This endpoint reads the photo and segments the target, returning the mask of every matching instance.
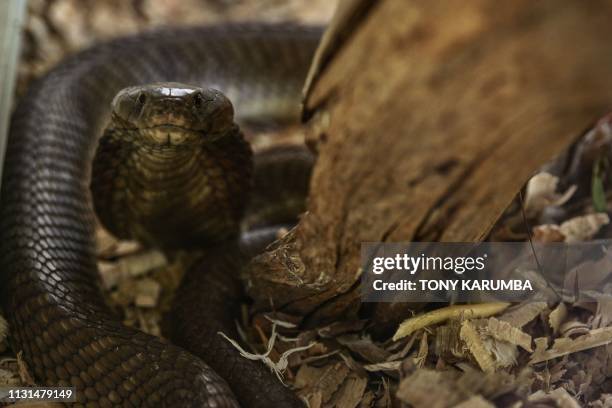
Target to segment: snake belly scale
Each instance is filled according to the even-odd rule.
[[[23,351],[24,358],[38,382],[47,385],[76,386],[79,406],[171,406],[238,407],[233,390],[217,373],[200,359],[169,342],[122,325],[105,303],[98,284],[93,234],[94,216],[89,183],[93,159],[98,137],[109,116],[110,101],[118,91],[130,86],[174,81],[221,90],[234,103],[238,123],[294,120],[298,117],[301,86],[321,33],[321,28],[287,25],[253,25],[246,24],[156,31],[101,44],[70,57],[33,84],[18,105],[12,118],[0,199],[0,287],[3,307],[9,321],[14,349]],[[225,377],[252,378],[244,405],[263,406],[300,406],[295,398],[282,396],[279,404],[261,372],[261,367],[229,354]],[[215,324],[218,316],[227,316],[227,310],[197,310],[192,312]],[[220,356],[233,350],[220,346],[213,349]],[[221,285],[229,292],[236,290],[233,282]],[[216,283],[203,281],[201,291]],[[183,301],[182,309],[191,307]]]

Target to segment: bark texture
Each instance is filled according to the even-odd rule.
[[[608,1],[561,0],[497,2],[478,0],[467,2],[446,2],[383,0],[371,4],[361,1],[344,2],[342,18],[336,18],[321,50],[306,90],[305,115],[308,119],[308,139],[318,152],[307,210],[298,226],[272,248],[254,260],[246,273],[250,292],[261,309],[273,309],[304,317],[307,323],[354,315],[359,311],[360,243],[366,241],[481,241],[530,175],[541,165],[567,147],[590,124],[609,109],[612,98],[612,54],[609,49],[612,27],[609,23],[612,3]],[[389,306],[377,306],[381,314],[388,315]]]

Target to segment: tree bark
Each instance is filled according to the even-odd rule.
[[[254,259],[246,273],[251,293],[260,309],[273,309],[305,318],[307,323],[354,315],[359,311],[360,244],[365,241],[481,241],[528,178],[538,167],[567,147],[590,124],[609,109],[612,96],[612,54],[610,48],[612,2],[568,0],[493,2],[486,0],[459,2],[383,0],[371,4],[360,1],[345,3],[342,18],[336,18],[311,73],[305,101],[308,140],[318,152],[307,210],[296,228],[265,253]]]

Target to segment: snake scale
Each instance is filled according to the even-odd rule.
[[[221,90],[234,104],[238,123],[279,122],[297,118],[302,83],[321,34],[321,28],[290,25],[237,24],[208,27],[158,30],[97,45],[65,60],[31,86],[12,116],[0,201],[0,295],[11,329],[13,348],[20,351],[39,384],[76,386],[79,406],[183,406],[216,407],[253,406],[301,406],[299,399],[281,385],[263,365],[242,358],[216,333],[223,330],[236,339],[233,314],[235,306],[226,300],[242,295],[233,271],[247,258],[253,242],[266,242],[266,231],[250,238],[216,247],[212,243],[201,263],[188,271],[178,295],[172,324],[179,334],[176,341],[206,359],[207,363],[176,345],[125,326],[106,305],[98,283],[94,239],[94,215],[90,189],[90,174],[99,136],[109,116],[111,101],[118,91],[130,86],[173,81]],[[256,193],[267,184],[266,171],[283,165],[273,161],[258,165],[255,157],[254,202],[264,201],[274,193]],[[298,165],[292,172],[303,178],[305,169]]]

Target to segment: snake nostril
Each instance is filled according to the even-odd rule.
[[[146,103],[146,96],[142,91],[138,96],[137,100],[141,107]]]
[[[194,105],[196,108],[200,108],[202,106],[203,102],[203,97],[201,93],[200,92],[196,92],[193,97],[193,101]]]

